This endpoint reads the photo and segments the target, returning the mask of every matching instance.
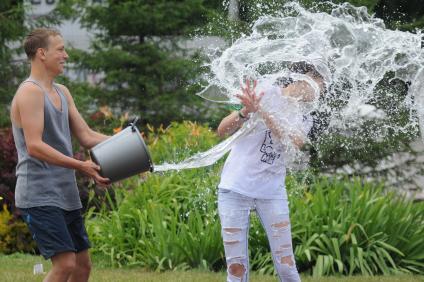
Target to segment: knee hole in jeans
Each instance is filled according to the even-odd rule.
[[[236,234],[242,231],[242,229],[240,228],[223,228],[223,231],[228,234]]]
[[[291,255],[292,249],[291,250],[291,245],[289,244],[284,244],[286,245],[281,245],[279,249],[274,253],[277,255]]]
[[[224,239],[224,245],[234,245],[240,243],[240,241],[239,240],[225,241]]]
[[[277,229],[281,229],[289,226],[289,221],[284,221],[276,223],[275,223],[271,225],[273,228]]]
[[[228,266],[228,270],[231,275],[242,278],[245,272],[245,268],[243,264],[239,263],[233,263]]]
[[[282,237],[282,233],[289,232],[289,225],[290,225],[289,221],[283,221],[281,222],[275,223],[271,225],[271,226],[273,233],[272,237],[277,238]]]
[[[289,256],[285,256],[281,257],[281,264],[284,264],[289,266],[292,267],[294,266],[294,262],[291,255]]]

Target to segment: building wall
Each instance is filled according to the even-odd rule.
[[[92,39],[95,31],[89,31],[81,26],[79,22],[66,21],[61,24],[58,28],[62,34],[68,46],[80,49],[87,50]],[[59,0],[26,0],[26,4],[28,5],[27,16],[30,20],[35,20],[39,17],[47,14],[53,10]],[[101,0],[93,0],[92,3],[97,2],[101,3]]]
[[[90,44],[97,30],[88,30],[82,27],[78,21],[64,21],[60,26],[56,27],[61,33],[65,41],[67,47],[71,47],[84,50],[89,50]],[[183,39],[179,41],[179,46],[187,50],[188,50],[209,49],[221,48],[227,45],[223,38],[207,36],[209,37],[197,37],[193,39]],[[28,8],[26,17],[30,20],[35,20],[39,17],[47,14],[54,9],[59,0],[25,0]],[[90,75],[83,71],[79,70],[75,71],[71,71],[68,67],[65,74],[70,76],[73,78],[81,80],[87,80],[92,82],[96,82],[98,77],[97,75],[91,74]],[[90,0],[94,4],[101,4],[103,0]]]

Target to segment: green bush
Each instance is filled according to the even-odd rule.
[[[310,272],[316,276],[336,274],[343,274],[347,275],[358,274],[369,275],[398,273],[396,272],[424,273],[424,203],[414,203],[392,192],[385,192],[383,186],[364,182],[359,179],[346,179],[338,180],[334,179],[320,178],[311,184],[303,197],[291,197],[291,207],[293,238],[298,266],[301,270]]]
[[[185,121],[181,123],[174,122],[166,128],[160,127],[156,129],[150,126],[147,126],[148,132],[146,141],[151,152],[152,157],[155,164],[166,162],[176,162],[181,161],[198,152],[205,151],[218,143],[218,137],[211,129],[206,126],[202,126],[194,122]]]
[[[12,131],[10,128],[0,128],[0,207],[6,205],[8,209],[14,213],[16,212],[14,194],[16,182],[15,168],[17,163],[17,159],[18,159],[13,138]]]
[[[145,181],[134,178],[121,183],[125,190],[116,190],[115,201],[110,201],[105,205],[112,206],[112,212],[107,207],[98,213],[94,213],[93,208],[87,216],[96,215],[87,221],[87,228],[94,246],[93,253],[107,258],[108,263],[113,266],[132,265],[139,265],[148,267],[155,270],[195,267],[218,268],[222,267],[223,250],[221,242],[219,223],[216,219],[216,210],[214,188],[218,180],[219,174],[216,166],[204,169],[198,169],[149,175]],[[179,123],[172,123],[168,128],[158,128],[148,127],[148,133],[146,138],[154,163],[159,164],[167,160],[180,161],[199,151],[206,150],[218,142],[217,136],[206,127],[190,122]]]
[[[355,274],[387,274],[401,272],[424,273],[424,203],[413,203],[393,193],[387,193],[380,184],[366,183],[358,179],[330,179],[311,176],[308,183],[300,181],[298,175],[290,175],[286,182],[290,198],[293,239],[297,263],[300,270],[318,276],[336,274],[350,275]],[[114,266],[138,265],[157,270],[199,267],[214,269],[223,269],[225,263],[216,204],[216,187],[222,162],[212,167],[150,175],[144,180],[133,178],[120,184],[127,189],[116,190],[116,204],[111,203],[112,211],[106,208],[96,213],[92,209],[88,216],[87,227],[93,246],[93,254],[106,258],[106,264]],[[155,131],[157,135],[151,134],[148,140],[153,158],[159,161],[180,157],[184,158],[201,148],[206,149],[217,141],[216,136],[205,128],[196,125],[202,134],[189,134],[190,123],[173,125],[162,132]],[[257,219],[253,219],[250,231],[250,255],[252,269],[265,273],[274,272],[266,237]]]
[[[350,275],[355,274],[388,274],[400,272],[424,273],[424,205],[420,202],[415,204],[390,193],[384,194],[381,186],[346,180],[331,180],[323,178],[311,184],[310,190],[300,197],[291,196],[291,212],[293,239],[298,267],[302,271],[318,276],[336,274]],[[143,183],[130,192],[121,192],[119,201],[111,212],[104,211],[88,221],[88,230],[94,246],[94,253],[107,257],[109,264],[114,266],[133,265],[140,265],[156,270],[195,267],[206,267],[214,270],[224,266],[224,258],[216,207],[216,191],[215,187],[219,177],[217,168],[201,169],[176,172],[160,176],[152,175]],[[264,273],[273,273],[273,267],[266,238],[258,220],[254,219],[252,223],[250,242],[252,268]]]
[[[24,222],[15,218],[8,210],[4,204],[3,209],[0,213],[0,253],[5,254],[9,254],[17,252],[35,253],[36,249],[35,242],[33,241],[29,230]]]
[[[94,247],[93,253],[106,257],[111,266],[138,265],[157,270],[193,267],[200,267],[217,268],[222,266],[223,251],[221,245],[220,229],[216,214],[216,208],[213,188],[217,180],[217,170],[191,170],[178,173],[174,172],[166,175],[151,175],[148,180],[132,191],[119,193],[116,207],[110,213],[106,210],[87,221],[87,228]]]

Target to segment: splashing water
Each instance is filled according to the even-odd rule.
[[[311,12],[292,2],[286,5],[278,16],[263,16],[254,23],[251,34],[237,40],[218,57],[211,60],[210,73],[207,78],[208,84],[198,95],[205,99],[221,103],[239,104],[235,94],[240,92],[240,82],[247,78],[257,79],[261,82],[273,83],[283,76],[295,81],[303,80],[310,84],[318,94],[317,85],[305,75],[290,73],[289,66],[294,62],[304,61],[314,65],[316,69],[324,78],[326,86],[326,93],[311,103],[299,105],[299,109],[304,116],[314,112],[325,112],[327,116],[326,134],[336,133],[352,137],[358,128],[374,124],[367,133],[369,138],[379,140],[386,137],[390,134],[405,133],[418,135],[419,130],[424,133],[424,52],[421,48],[421,33],[414,34],[386,29],[382,20],[370,16],[364,7],[358,8],[346,3],[339,5],[331,4],[331,13]],[[191,168],[211,165],[224,155],[239,138],[252,132],[262,120],[254,115],[238,132],[221,143],[207,151],[197,154],[179,164],[166,164],[155,166],[156,171]],[[393,99],[390,83],[402,81],[407,89],[402,99]],[[406,122],[398,123],[387,122],[392,112],[402,112],[407,115]],[[286,143],[285,159],[299,160],[299,152]],[[262,106],[279,120],[284,120],[284,111],[274,113],[264,102]],[[296,166],[295,162],[288,161],[288,166]],[[382,104],[381,99],[390,105]]]

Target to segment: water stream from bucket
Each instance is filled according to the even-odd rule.
[[[367,137],[376,140],[384,139],[388,134],[405,133],[418,135],[424,131],[424,52],[421,48],[421,32],[411,33],[386,29],[382,20],[369,15],[365,7],[355,7],[347,3],[338,5],[327,3],[331,8],[329,13],[308,11],[293,1],[286,5],[278,16],[264,16],[258,19],[252,27],[252,33],[237,40],[228,48],[222,51],[219,56],[212,58],[209,66],[210,72],[206,78],[208,85],[198,95],[205,99],[219,103],[239,104],[235,94],[240,92],[240,81],[246,78],[256,79],[261,82],[271,84],[281,77],[290,77],[294,80],[304,80],[316,88],[316,85],[308,77],[290,72],[287,67],[294,62],[304,61],[314,65],[326,80],[326,94],[313,102],[299,105],[299,109],[304,116],[314,112],[325,112],[327,117],[326,127],[323,135],[336,132],[345,136],[351,137],[357,133],[356,129],[373,123]],[[199,153],[179,163],[173,164],[167,163],[155,166],[155,171],[179,170],[211,165],[223,156],[239,138],[255,130],[257,124],[263,122],[254,115],[239,131],[208,151]],[[300,152],[285,142],[285,157],[289,168],[299,167],[299,160],[305,160]],[[408,89],[402,99],[391,98],[390,83],[394,81],[401,81]],[[387,123],[388,115],[401,111],[407,115],[406,121],[399,123]],[[288,111],[275,112],[264,103],[263,108],[279,120],[283,120]],[[390,107],[379,105],[380,100],[389,101]],[[381,84],[385,81],[389,82],[389,89]]]

